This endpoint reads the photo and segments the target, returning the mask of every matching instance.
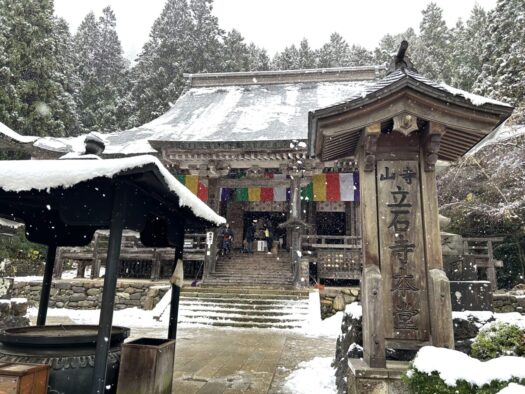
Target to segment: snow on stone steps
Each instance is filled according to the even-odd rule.
[[[301,329],[310,321],[310,303],[308,293],[287,290],[228,288],[215,288],[211,289],[204,288],[195,290],[182,291],[179,312],[179,323],[187,325],[208,325],[228,327],[247,328]]]

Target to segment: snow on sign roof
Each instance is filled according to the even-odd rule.
[[[168,188],[178,196],[180,206],[188,206],[196,216],[217,224],[225,223],[225,219],[218,215],[173,176],[161,163],[156,157],[146,155],[127,158],[100,160],[32,160],[0,161],[0,190],[18,192],[33,190],[47,190],[60,187],[69,188],[81,182],[100,177],[112,178],[122,172],[143,167],[149,165],[155,165]]]

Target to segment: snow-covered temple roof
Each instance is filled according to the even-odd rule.
[[[307,139],[308,111],[334,104],[354,95],[358,95],[382,76],[385,68],[376,66],[322,69],[281,71],[198,74],[187,74],[188,87],[171,108],[167,112],[151,122],[132,129],[103,135],[106,144],[105,155],[131,155],[153,153],[157,152],[147,141],[192,142],[237,142],[279,140]],[[34,143],[35,147],[56,152],[84,152],[84,136],[72,138],[40,138]]]

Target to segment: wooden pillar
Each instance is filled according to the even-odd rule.
[[[380,124],[375,124],[368,127],[363,131],[362,142],[357,159],[359,170],[361,201],[362,242],[363,260],[362,290],[363,300],[362,304],[363,312],[363,351],[365,361],[371,366],[381,368],[386,366],[384,321],[383,316],[383,302],[382,283],[380,267],[378,224],[377,194],[376,177],[376,160],[375,153],[380,132]]]
[[[496,292],[497,288],[497,282],[495,264],[493,253],[493,247],[492,240],[488,240],[487,246],[488,260],[488,265],[486,269],[487,277],[491,284],[491,290]]]
[[[363,133],[363,145],[358,155],[358,159],[361,201],[360,208],[362,228],[363,262],[364,266],[374,265],[380,267],[379,245],[378,241],[377,202],[375,151],[377,147],[377,143],[380,133],[380,124],[375,124],[366,128]]]
[[[291,246],[291,255],[293,274],[293,281],[296,286],[301,284],[300,269],[302,251],[301,250],[301,227],[297,224],[301,219],[301,198],[300,178],[298,174],[293,176],[291,183],[291,207],[290,211],[292,223],[291,232],[292,239]]]
[[[428,303],[430,322],[431,339],[433,346],[454,348],[454,343],[450,289],[450,285],[443,268],[439,215],[435,169],[435,165],[437,161],[440,141],[445,131],[445,126],[430,121],[423,133],[420,150],[421,193],[425,259],[428,275]]]
[[[431,296],[429,299],[430,315],[430,319],[432,330],[432,345],[438,347],[445,347],[450,349],[454,349],[454,339],[452,315],[452,310],[450,294],[450,283],[443,270],[436,269],[429,270],[429,292]]]
[[[57,279],[61,279],[61,278],[63,271],[63,267],[62,248],[57,248],[53,272],[53,278]]]
[[[49,245],[47,251],[45,269],[43,280],[38,313],[37,318],[37,326],[44,326],[46,322],[47,311],[49,302],[50,292],[52,282],[53,270],[55,262],[57,246],[55,245]]]
[[[366,306],[366,313],[363,313],[363,358],[370,367],[379,368],[386,368],[385,348],[384,327],[383,300],[383,289],[381,273],[377,265],[368,265],[363,270],[362,294],[363,300],[362,304]]]
[[[152,256],[152,263],[151,280],[158,280],[160,276],[161,264],[161,259],[160,252],[154,248]]]
[[[101,260],[99,254],[100,234],[97,230],[94,235],[93,248],[93,256],[91,274],[91,279],[99,278],[100,274]]]
[[[96,345],[95,358],[91,393],[96,394],[101,394],[105,392],[105,381],[109,349],[110,349],[112,322],[116,289],[119,259],[121,248],[122,232],[124,228],[127,202],[125,186],[117,182],[114,189],[113,206],[110,228],[110,232],[102,297],[102,301]]]
[[[181,289],[183,284],[183,256],[184,234],[184,228],[181,226],[175,246],[175,252],[173,269],[173,273],[170,281],[171,283],[171,296],[170,309],[168,333],[168,339],[172,340],[176,339],[180,296]]]

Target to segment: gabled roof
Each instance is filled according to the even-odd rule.
[[[319,157],[323,160],[330,160],[336,157],[354,155],[363,128],[370,124],[390,121],[397,114],[406,113],[447,126],[447,132],[441,142],[440,159],[454,160],[463,155],[501,123],[511,115],[513,109],[511,105],[456,89],[445,84],[434,82],[409,69],[398,69],[376,83],[336,104],[309,112],[309,153]]]

